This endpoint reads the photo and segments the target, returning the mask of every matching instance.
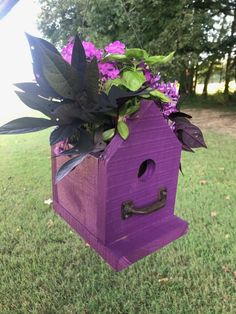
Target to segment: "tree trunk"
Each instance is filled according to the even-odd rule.
[[[231,59],[231,55],[229,52],[228,55],[226,66],[225,77],[225,82],[224,93],[227,97],[229,94],[229,89],[230,75],[230,71]]]
[[[196,90],[198,77],[198,71],[199,67],[198,62],[195,68],[195,78],[193,86],[193,94],[195,95],[196,94]]]
[[[186,95],[187,94],[186,81],[186,69],[183,69],[182,73],[181,71],[180,82],[180,92],[182,95]]]
[[[194,88],[193,90],[194,82],[194,67],[193,67],[189,69],[188,84],[188,92],[189,94],[193,94],[193,92]]]
[[[210,65],[206,74],[206,76],[204,82],[204,86],[202,95],[207,96],[207,89],[210,78],[213,70],[213,65],[214,67],[215,60],[214,60],[212,61],[211,61]]]
[[[228,51],[228,55],[226,67],[225,78],[225,83],[224,94],[227,96],[229,96],[229,86],[231,71],[231,63],[232,59],[231,54],[233,50],[234,45],[234,41],[233,43]],[[235,32],[236,32],[236,10],[234,10],[234,19],[232,23],[231,30],[231,37],[233,37]]]

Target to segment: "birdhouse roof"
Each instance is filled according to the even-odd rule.
[[[181,145],[165,119],[159,107],[152,101],[142,101],[140,110],[136,113],[130,118],[126,120],[126,122],[129,128],[129,136],[127,140],[123,140],[118,134],[114,137],[105,150],[102,155],[105,160],[108,160],[113,157],[116,152],[121,150],[138,151],[142,150],[143,151],[148,150],[152,151],[153,149],[160,150],[164,150],[169,151],[181,148]]]

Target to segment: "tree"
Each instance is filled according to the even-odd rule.
[[[214,0],[181,0],[173,2],[172,0],[118,0],[114,2],[107,0],[69,0],[60,2],[55,0],[40,0],[42,10],[39,20],[39,25],[45,36],[57,44],[61,45],[65,43],[69,37],[77,32],[81,35],[82,39],[90,40],[101,46],[110,41],[119,40],[124,41],[129,47],[140,47],[146,49],[151,53],[158,54],[165,54],[175,50],[175,58],[171,65],[162,69],[166,79],[176,79],[180,81],[181,91],[186,94],[194,93],[197,81],[198,73],[202,67],[206,68],[205,75],[206,90],[214,64],[219,62],[227,53],[229,57],[228,67],[226,73],[226,79],[231,76],[235,58],[233,54],[235,43],[234,27],[230,36],[226,29],[230,22],[222,23],[235,12],[235,5],[233,0],[224,0],[220,1]]]

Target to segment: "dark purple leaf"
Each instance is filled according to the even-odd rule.
[[[87,153],[92,151],[94,147],[94,144],[92,136],[91,137],[90,133],[83,129],[81,129],[80,132],[78,143],[78,147],[80,151],[80,153]]]
[[[85,78],[85,89],[87,93],[88,101],[93,103],[96,104],[98,100],[98,89],[99,75],[99,71],[98,67],[97,60],[96,58],[92,58],[94,59],[89,63],[87,64]]]
[[[75,120],[80,120],[86,122],[92,121],[95,119],[94,118],[93,114],[89,113],[87,113],[84,109],[80,107],[78,103],[72,102],[63,102],[60,107],[56,108],[55,110],[55,114],[56,116],[62,124],[67,124],[71,123]]]
[[[179,169],[182,175],[184,176],[184,174],[182,170],[182,166],[180,161],[179,168]]]
[[[45,77],[49,84],[59,95],[65,99],[69,99],[74,100],[76,95],[80,90],[80,86],[81,82],[80,80],[80,76],[76,69],[67,63],[61,56],[56,54],[50,50],[44,47],[39,47],[42,56],[43,64],[42,68],[44,77]]]
[[[16,87],[27,93],[30,93],[35,95],[36,96],[41,96],[45,98],[50,98],[51,96],[51,92],[50,94],[47,90],[43,90],[37,83],[31,82],[25,82],[21,83],[18,83],[14,84]]]
[[[109,99],[113,106],[113,108],[117,108],[115,107],[120,106],[123,104],[128,100],[134,97],[145,94],[147,93],[146,88],[143,88],[139,90],[135,91],[127,91],[118,87],[114,85],[113,85],[110,90],[108,94]]]
[[[32,36],[26,33],[26,35],[31,51],[31,53],[33,61],[33,71],[37,82],[44,91],[52,97],[59,97],[59,94],[50,86],[43,73],[43,58],[41,49],[42,45],[37,37]]]
[[[33,36],[27,33],[26,34],[27,38],[29,42],[34,44],[38,46],[37,47],[40,45],[43,46],[54,53],[60,56],[61,56],[61,55],[54,45],[47,41],[41,38]]]
[[[117,103],[115,102],[111,102],[108,96],[103,92],[102,91],[98,97],[98,100],[97,105],[96,103],[92,109],[91,107],[91,112],[107,112],[113,110],[115,108],[117,108]]]
[[[207,147],[204,140],[203,135],[200,129],[196,126],[192,124],[189,120],[182,116],[178,116],[173,118],[173,120],[175,123],[175,134],[176,132],[178,138],[183,144],[183,149],[185,150],[192,151],[191,148],[196,148],[203,147],[207,148]]]
[[[193,117],[183,112],[174,112],[172,113],[167,117],[171,120],[173,120],[177,117],[182,117],[190,119]]]
[[[185,128],[182,133],[182,139],[183,143],[189,147],[194,148],[204,147],[207,148],[207,147],[204,140],[203,135],[200,129],[194,125],[192,123],[191,126]]]
[[[75,125],[71,124],[73,125],[65,125],[59,126],[53,130],[50,136],[50,145],[54,145],[59,142],[68,138],[73,135],[75,131],[79,128],[79,125]]]
[[[79,38],[78,35],[76,35],[74,41],[73,49],[72,54],[71,64],[78,72],[81,77],[82,81],[84,78],[86,67],[87,62],[86,61],[86,57],[84,49],[82,43]]]
[[[56,109],[58,109],[61,105],[61,103],[60,102],[50,101],[44,98],[37,96],[34,94],[28,92],[26,93],[18,91],[15,91],[18,96],[23,103],[27,106],[32,109],[37,110],[41,112],[49,117],[53,119],[56,119],[55,113],[54,113]]]
[[[26,118],[21,118],[14,120],[13,120],[6,124],[0,127],[0,134],[21,134],[26,133],[39,131],[56,125],[55,121],[45,119],[41,118],[36,118],[24,117]]]
[[[56,184],[61,180],[68,174],[77,166],[84,160],[87,155],[87,153],[83,154],[80,154],[80,156],[75,157],[69,160],[62,165],[58,171],[56,175],[55,182]]]
[[[76,146],[67,150],[64,150],[64,151],[59,154],[61,155],[70,155],[68,156],[72,155],[76,155],[80,154],[79,148]]]
[[[189,126],[190,124],[191,126],[191,123],[187,118],[183,117],[175,117],[171,120],[175,122],[175,129],[178,130],[182,130]]]

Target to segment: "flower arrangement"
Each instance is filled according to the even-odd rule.
[[[29,107],[39,111],[50,119],[26,117],[14,120],[0,127],[0,134],[16,134],[39,131],[50,127],[54,127],[50,137],[50,143],[54,148],[55,156],[65,155],[72,156],[58,171],[56,181],[59,181],[79,164],[89,154],[103,151],[107,145],[117,133],[125,140],[129,137],[129,129],[126,121],[139,110],[142,99],[154,101],[161,111],[164,118],[181,143],[184,150],[191,152],[193,148],[206,147],[202,133],[199,128],[192,124],[189,120],[191,116],[179,111],[177,104],[179,99],[178,82],[162,82],[160,74],[157,70],[158,66],[170,62],[174,55],[174,51],[166,56],[158,55],[150,56],[145,50],[137,48],[128,49],[124,44],[118,41],[109,44],[103,49],[99,49],[91,42],[81,41],[77,35],[69,40],[68,44],[62,49],[61,54],[49,41],[26,34],[31,49],[35,82],[19,83],[14,85],[22,91],[15,91],[20,99]]]

